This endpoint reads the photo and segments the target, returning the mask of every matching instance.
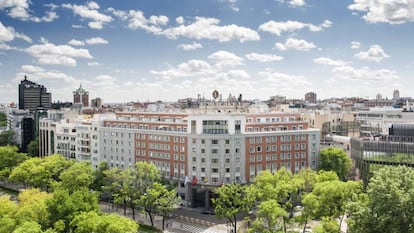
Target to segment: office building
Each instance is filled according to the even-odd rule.
[[[82,88],[82,85],[80,85],[80,87],[73,92],[73,102],[74,106],[78,106],[82,108],[83,107],[88,107],[89,105],[89,92]]]
[[[317,103],[317,94],[313,92],[309,92],[305,94],[305,102],[310,103]]]
[[[46,88],[42,85],[29,81],[25,75],[24,81],[23,79],[19,85],[19,109],[24,109],[33,112],[39,109],[46,110],[51,108],[51,93],[48,93]]]

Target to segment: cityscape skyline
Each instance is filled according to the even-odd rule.
[[[240,0],[193,1],[144,1],[73,1],[56,5],[47,1],[20,1],[0,0],[0,103],[9,103],[18,99],[17,84],[27,75],[28,79],[46,86],[52,94],[52,101],[71,101],[73,91],[81,85],[94,97],[100,97],[107,103],[151,100],[173,101],[203,93],[207,99],[215,88],[225,95],[242,93],[244,99],[267,99],[271,96],[278,95],[303,99],[305,93],[315,92],[319,99],[331,97],[368,97],[373,100],[379,92],[385,97],[392,98],[393,90],[398,89],[402,96],[409,96],[414,60],[407,52],[412,48],[410,33],[414,16],[414,2],[357,0],[334,2],[326,0],[315,2],[300,0],[282,0],[249,2]]]

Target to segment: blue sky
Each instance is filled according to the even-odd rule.
[[[212,91],[216,88],[223,96],[243,94],[244,99],[266,99],[274,95],[283,95],[289,98],[302,98],[306,92],[314,91],[319,98],[356,96],[374,98],[377,93],[390,98],[394,89],[400,90],[401,96],[412,96],[414,61],[414,0],[209,0],[124,0],[86,1],[0,0],[0,102],[7,103],[18,100],[17,84],[27,75],[29,79],[44,85],[52,92],[53,101],[72,101],[72,93],[80,84],[90,92],[91,98],[102,97],[105,103],[154,100],[174,101],[180,98],[195,97],[200,94],[210,98]]]

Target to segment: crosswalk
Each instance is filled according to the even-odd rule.
[[[228,232],[224,229],[220,229],[219,226],[215,227],[211,227],[207,228],[207,227],[198,226],[182,222],[174,221],[169,229],[164,231],[164,233],[224,233]]]

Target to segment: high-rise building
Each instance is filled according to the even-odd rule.
[[[305,94],[305,101],[308,103],[316,103],[317,101],[317,94],[313,92],[309,92]]]
[[[91,102],[91,107],[96,108],[101,108],[102,106],[102,99],[98,97],[99,98],[92,99]]]
[[[83,107],[88,107],[89,105],[89,92],[82,88],[82,85],[80,85],[80,87],[76,90],[73,93],[74,104],[75,106],[77,105]]]
[[[28,110],[32,112],[39,109],[46,110],[51,108],[51,93],[48,93],[46,88],[42,85],[33,82],[28,80],[25,75],[24,81],[23,79],[19,85],[19,109],[23,109]]]
[[[393,93],[393,99],[396,100],[400,98],[400,95],[399,90],[394,90]]]

